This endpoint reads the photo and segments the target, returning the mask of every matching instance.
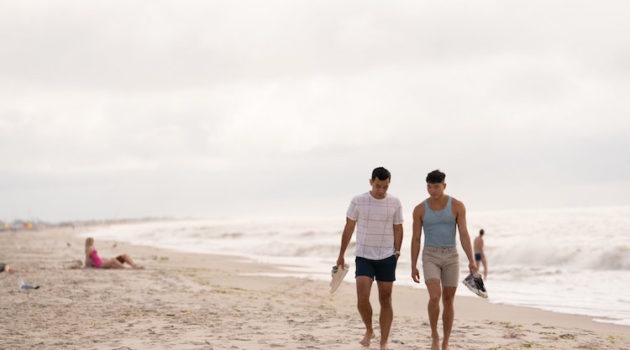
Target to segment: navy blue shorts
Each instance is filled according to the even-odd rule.
[[[380,260],[373,260],[360,257],[355,258],[356,267],[355,278],[359,276],[366,276],[378,281],[391,282],[395,281],[395,272],[397,263],[396,256],[392,255],[391,257]]]

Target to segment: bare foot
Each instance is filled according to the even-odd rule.
[[[137,264],[131,267],[134,269],[144,269],[144,266],[140,265],[137,265]]]
[[[390,349],[385,342],[385,344],[382,344],[381,342],[380,346],[380,350],[390,350]]]
[[[439,337],[432,337],[432,341],[431,350],[440,350],[439,341]]]
[[[360,342],[360,344],[366,347],[369,347],[371,340],[372,339],[376,336],[375,335],[373,331],[368,331],[364,336],[364,337]]]
[[[449,350],[448,342],[446,341],[445,340],[442,344],[442,350]]]

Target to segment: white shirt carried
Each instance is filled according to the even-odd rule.
[[[353,198],[347,211],[347,217],[352,220],[357,222],[357,226],[355,256],[373,260],[379,260],[387,258],[393,255],[395,251],[394,246],[394,242],[393,225],[403,224],[402,210],[402,206],[398,198],[388,194],[384,199],[376,199],[368,192]]]

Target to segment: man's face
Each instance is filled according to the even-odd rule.
[[[375,178],[374,180],[370,180],[370,185],[372,186],[372,190],[371,193],[374,198],[381,199],[385,198],[388,187],[390,183],[390,179],[382,180]]]
[[[442,196],[444,192],[446,185],[445,181],[440,183],[427,183],[427,190],[429,194],[432,198],[438,198]]]

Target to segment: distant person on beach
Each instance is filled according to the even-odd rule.
[[[17,271],[14,268],[7,264],[0,262],[0,273],[4,272],[8,273],[12,273]]]
[[[422,255],[422,265],[425,283],[429,293],[428,312],[431,330],[432,342],[431,350],[440,350],[440,341],[437,329],[441,298],[444,308],[442,316],[444,334],[441,346],[441,350],[447,350],[454,319],[454,298],[459,279],[459,261],[456,243],[456,229],[459,230],[460,243],[469,261],[469,269],[471,273],[477,273],[477,267],[473,258],[471,241],[466,224],[466,212],[464,204],[460,201],[444,194],[446,186],[444,173],[438,170],[433,170],[426,176],[427,190],[430,196],[414,208],[413,215],[413,235],[411,247],[411,260],[412,278],[416,283],[420,283],[420,276],[417,263],[421,246],[422,229],[425,233],[424,248]]]
[[[113,259],[103,258],[100,257],[94,245],[94,239],[91,237],[87,237],[85,243],[85,267],[102,268],[108,269],[110,268],[117,269],[124,268],[125,263],[129,264],[132,268],[137,269],[144,269],[141,265],[136,264],[129,255],[125,254],[120,255]]]
[[[357,228],[355,255],[356,271],[355,275],[357,295],[357,307],[366,329],[365,335],[359,344],[368,347],[375,336],[372,323],[372,308],[370,302],[370,296],[372,284],[376,279],[379,294],[380,310],[380,317],[379,321],[381,333],[380,344],[380,349],[386,349],[393,318],[393,311],[391,298],[396,267],[403,236],[403,228],[402,207],[399,199],[387,193],[391,178],[390,172],[381,166],[373,170],[370,181],[371,191],[355,196],[352,200],[347,211],[346,223],[343,232],[337,266],[345,266],[344,255],[356,226]]]
[[[485,233],[484,229],[480,229],[479,234],[474,240],[473,244],[474,246],[474,251],[475,261],[478,266],[481,261],[484,268],[484,280],[486,280],[488,271],[487,262],[484,250],[484,239],[483,237]]]

